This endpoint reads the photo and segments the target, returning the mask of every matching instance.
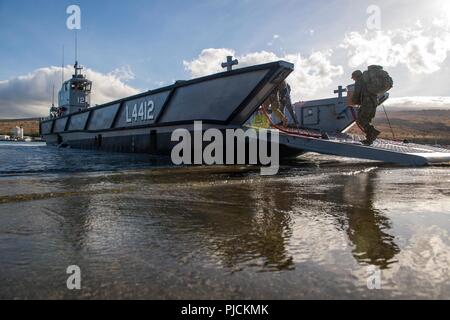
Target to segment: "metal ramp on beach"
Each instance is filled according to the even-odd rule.
[[[342,96],[347,90],[340,86],[335,92],[339,97],[300,102],[293,105],[295,115],[289,119],[289,126],[278,125],[265,110],[261,108],[262,113],[267,119],[271,130],[279,130],[279,144],[293,154],[297,151],[302,152],[312,152],[349,158],[364,159],[409,166],[423,166],[433,164],[450,164],[450,150],[434,146],[425,145],[380,139],[376,140],[371,146],[367,146],[362,143],[363,137],[345,133],[356,123],[358,108],[350,104],[349,97]],[[260,129],[264,124],[258,122],[256,116],[246,126]],[[389,99],[389,94],[387,93],[378,99],[380,104]]]
[[[280,144],[291,148],[304,150],[306,152],[313,152],[330,155],[371,160],[402,165],[417,166],[423,166],[433,164],[450,163],[450,150],[439,147],[379,139],[370,146],[363,145],[360,137],[354,135],[340,134],[334,136],[318,137],[314,131],[311,135],[303,134],[297,134],[293,132],[284,132],[280,134]]]

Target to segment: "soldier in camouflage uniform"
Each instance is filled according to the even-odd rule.
[[[355,89],[353,95],[352,102],[356,105],[360,105],[357,119],[357,123],[361,129],[365,132],[366,136],[366,140],[362,142],[367,145],[371,145],[376,139],[380,133],[380,131],[376,130],[371,123],[376,114],[376,110],[378,106],[378,99],[377,95],[370,93],[365,87],[363,79],[363,73],[359,70],[352,73],[352,78],[355,82]]]

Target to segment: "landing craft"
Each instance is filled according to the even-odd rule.
[[[94,107],[89,106],[92,83],[82,73],[82,67],[75,63],[75,73],[63,85],[59,93],[58,106],[51,109],[50,117],[42,119],[40,123],[40,131],[47,144],[113,152],[145,153],[155,155],[169,155],[176,144],[170,137],[176,129],[185,129],[194,132],[194,121],[201,121],[204,129],[215,128],[220,130],[245,128],[251,126],[251,119],[261,106],[294,69],[294,65],[283,60],[234,70],[226,63],[227,71],[187,81],[177,81],[172,85],[125,98]],[[357,109],[343,93],[347,91],[341,87],[336,92],[339,97],[304,102],[295,106],[295,126],[291,128],[278,126],[272,123],[271,130],[279,130],[280,157],[297,156],[305,152],[313,152],[346,157],[366,159],[398,164],[419,166],[450,161],[450,151],[440,148],[378,139],[372,146],[364,146],[358,138],[345,133],[355,124]],[[387,99],[388,94],[380,98],[380,103]]]

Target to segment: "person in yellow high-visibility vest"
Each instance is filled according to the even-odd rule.
[[[277,118],[281,120],[283,127],[287,127],[288,123],[288,119],[287,118],[284,114],[284,107],[285,107],[282,103],[282,91],[285,87],[287,84],[283,81],[276,89],[263,104],[262,106],[268,115],[268,110],[270,105],[272,112]],[[277,124],[279,123],[274,123]]]
[[[270,125],[269,121],[264,113],[260,110],[258,110],[255,115],[253,119],[252,126],[259,128],[263,128],[266,129],[270,127]]]

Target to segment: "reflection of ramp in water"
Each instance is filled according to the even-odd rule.
[[[316,137],[312,134],[308,135],[297,135],[293,133],[284,132],[280,134],[280,144],[296,149],[300,149],[309,152],[314,152],[331,155],[372,160],[405,165],[423,166],[428,164],[439,163],[446,163],[450,162],[450,150],[437,147],[379,139],[370,146],[366,146],[361,143],[360,138],[346,134],[340,134],[324,138]]]

